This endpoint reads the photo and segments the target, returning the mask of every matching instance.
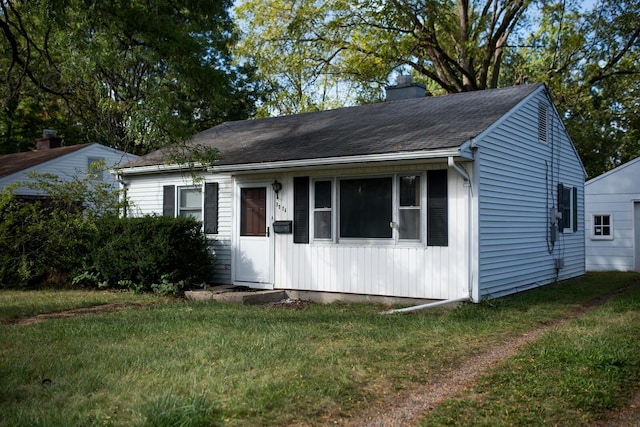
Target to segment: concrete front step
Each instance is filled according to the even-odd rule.
[[[210,291],[206,290],[186,291],[185,298],[192,301],[211,300],[248,305],[259,305],[266,304],[283,300],[287,298],[287,291],[279,290],[266,290],[244,291],[236,291],[231,287],[224,291],[216,290]]]

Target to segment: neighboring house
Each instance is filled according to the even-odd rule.
[[[408,86],[405,82],[388,90],[412,93],[420,98],[272,118],[225,123],[195,135],[191,142],[220,150],[216,165],[202,170],[203,182],[194,181],[189,171],[178,165],[164,164],[170,148],[156,151],[124,165],[120,172],[139,214],[193,215],[203,220],[206,233],[214,240],[217,263],[214,281],[258,288],[446,300],[492,298],[579,276],[585,273],[584,248],[584,169],[543,83],[427,98],[419,85]]]
[[[640,157],[588,181],[585,186],[586,255],[587,270],[598,271],[640,271]]]
[[[15,183],[32,182],[29,173],[34,172],[41,174],[52,174],[63,180],[72,180],[76,178],[81,178],[88,174],[92,163],[97,167],[90,171],[96,175],[96,179],[112,185],[116,190],[119,186],[114,175],[108,173],[111,168],[138,158],[137,156],[96,143],[82,144],[61,147],[61,138],[55,136],[54,132],[49,131],[44,134],[42,138],[37,140],[37,151],[32,151],[0,155],[0,190]],[[24,198],[39,198],[45,196],[38,191],[25,186],[21,186],[13,192]]]

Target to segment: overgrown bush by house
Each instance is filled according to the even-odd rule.
[[[82,257],[86,251],[85,242],[89,239],[81,211],[62,209],[40,201],[25,201],[17,198],[9,192],[1,192],[0,197],[0,288],[28,288],[37,287],[43,284],[56,285],[69,282],[70,272],[81,265]]]
[[[171,218],[152,216],[137,218],[120,218],[118,214],[121,203],[117,195],[86,179],[58,183],[49,175],[33,184],[47,196],[38,200],[25,200],[14,195],[11,188],[0,192],[0,288],[28,288],[77,285],[127,289],[135,291],[151,291],[164,294],[180,294],[185,287],[205,282],[212,276],[213,257],[208,247],[208,242],[201,230],[201,223],[192,218]]]
[[[208,242],[201,230],[201,223],[190,217],[171,218],[159,216],[147,216],[136,218],[119,218],[107,217],[99,218],[94,224],[93,238],[88,243],[84,269],[77,273],[75,283],[94,284],[100,287],[124,288],[136,291],[152,291],[165,294],[182,292],[185,287],[205,282],[211,277],[213,266],[213,257],[208,247]]]

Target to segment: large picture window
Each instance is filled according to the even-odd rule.
[[[384,244],[407,244],[411,245],[425,243],[429,246],[448,246],[448,202],[447,191],[448,181],[446,169],[429,171],[425,173],[397,174],[391,176],[347,178],[328,178],[311,179],[307,177],[294,179],[294,193],[300,196],[294,198],[294,230],[301,229],[300,237],[294,232],[294,243],[309,243],[309,234],[314,242],[325,243],[351,242],[356,241],[378,242]],[[308,223],[310,230],[306,232]]]
[[[340,204],[339,208],[340,228],[340,238],[379,239],[387,239],[392,237],[392,229],[390,225],[393,220],[392,211],[392,177],[378,178],[344,179],[339,181],[340,185]]]

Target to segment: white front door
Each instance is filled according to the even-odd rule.
[[[273,219],[273,200],[269,184],[252,184],[240,184],[237,189],[236,239],[236,247],[234,259],[234,268],[235,282],[254,288],[273,289],[273,240],[271,226]]]

